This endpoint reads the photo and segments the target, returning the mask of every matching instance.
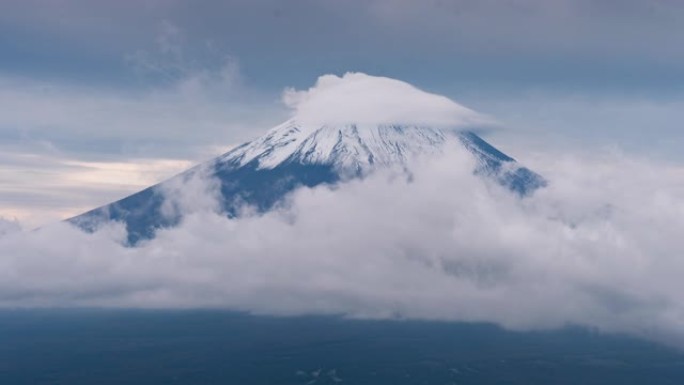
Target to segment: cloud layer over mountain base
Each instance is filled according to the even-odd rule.
[[[575,324],[684,344],[684,305],[682,275],[684,263],[679,251],[684,250],[684,172],[675,168],[611,155],[589,160],[549,158],[533,166],[551,182],[548,187],[522,201],[495,184],[473,175],[471,157],[456,147],[445,158],[421,160],[410,177],[389,171],[333,188],[298,189],[277,211],[232,220],[215,213],[207,202],[214,194],[215,183],[208,182],[204,188],[170,190],[168,199],[202,203],[199,208],[182,205],[188,216],[178,228],[159,231],[156,238],[136,248],[122,247],[126,229],[113,223],[90,235],[62,223],[31,232],[14,231],[0,238],[0,305],[4,307],[83,306],[171,308],[217,307],[263,314],[332,314],[368,318],[404,318],[494,322],[513,329],[552,328]]]

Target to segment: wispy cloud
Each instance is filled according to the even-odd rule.
[[[183,31],[169,22],[159,24],[155,45],[148,49],[131,52],[127,57],[128,64],[144,82],[144,86],[135,90],[96,86],[85,86],[63,81],[34,79],[0,74],[0,104],[4,107],[0,119],[0,159],[3,163],[0,178],[4,183],[0,190],[0,215],[20,218],[28,226],[41,225],[120,198],[181,171],[188,166],[213,157],[269,128],[285,114],[277,102],[244,85],[238,60],[210,46],[203,47],[203,61],[186,51],[191,43],[183,39]]]
[[[130,158],[125,161],[84,161],[65,156],[23,153],[5,153],[2,158],[3,166],[0,172],[0,212],[3,216],[20,220],[26,228],[33,228],[61,220],[122,198],[131,193],[149,186],[169,177],[191,166],[193,162],[176,159],[144,159]]]

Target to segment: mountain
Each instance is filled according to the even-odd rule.
[[[113,203],[101,207],[67,220],[87,231],[92,231],[105,221],[120,221],[125,223],[128,231],[128,241],[131,245],[153,237],[157,229],[176,225],[183,219],[179,211],[169,210],[165,204],[167,192],[175,186],[184,186],[198,176],[209,176],[218,181],[220,211],[231,217],[239,216],[240,208],[247,204],[262,212],[269,210],[289,193],[301,186],[311,187],[326,184],[336,184],[352,178],[361,178],[381,167],[408,167],[408,161],[418,156],[443,153],[448,143],[457,143],[465,147],[476,159],[477,166],[474,172],[485,177],[493,178],[516,194],[524,196],[545,185],[542,177],[517,163],[514,159],[496,149],[472,131],[437,128],[429,125],[401,124],[318,124],[303,123],[294,118],[270,130],[263,136],[235,148],[227,153],[165,181]]]

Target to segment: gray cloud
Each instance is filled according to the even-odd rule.
[[[492,133],[492,141],[506,152],[529,160],[537,153],[548,154],[556,151],[561,153],[568,152],[591,155],[597,152],[609,150],[666,161],[681,163],[684,158],[680,148],[684,140],[682,125],[684,118],[684,104],[681,98],[651,98],[638,95],[603,96],[584,92],[547,92],[538,90],[534,92],[522,92],[515,95],[491,93],[462,95],[462,100],[477,111],[497,118],[507,128]]]
[[[154,34],[144,40],[153,42],[153,46],[129,52],[125,56],[127,65],[148,83],[137,90],[103,87],[96,85],[85,86],[66,81],[42,80],[33,78],[0,74],[0,101],[6,109],[0,121],[0,136],[15,141],[38,141],[63,151],[75,150],[82,154],[91,143],[97,143],[99,148],[88,155],[119,154],[123,151],[133,157],[156,156],[163,152],[178,154],[184,152],[183,156],[207,156],[206,147],[220,143],[225,146],[250,136],[249,130],[270,117],[278,115],[276,103],[243,84],[243,77],[237,59],[216,47],[208,46],[194,48],[192,41],[185,40],[185,31],[165,21],[154,29]]]
[[[578,85],[598,89],[608,88],[631,89],[653,88],[681,91],[683,52],[675,42],[684,34],[684,7],[680,1],[540,0],[428,1],[384,0],[338,2],[303,0],[290,1],[262,0],[203,1],[201,5],[188,1],[98,2],[75,0],[58,2],[32,1],[9,1],[0,19],[7,35],[40,46],[58,36],[62,45],[45,50],[47,58],[60,63],[56,68],[80,67],[80,61],[67,62],[66,51],[83,58],[82,62],[101,66],[100,76],[124,56],[142,49],[149,49],[160,25],[167,23],[178,26],[196,49],[190,51],[202,61],[204,46],[211,45],[242,59],[250,80],[263,86],[281,88],[288,85],[303,86],[315,74],[353,70],[383,74],[437,87],[449,82],[471,87],[500,83],[571,88]],[[13,70],[21,71],[21,64],[37,59],[9,44],[6,52],[17,57]]]
[[[681,3],[673,1],[654,1],[566,0],[492,0],[476,1],[468,0],[448,1],[434,0],[418,3],[408,0],[376,0],[371,3],[370,12],[378,18],[397,28],[398,32],[427,27],[429,33],[434,33],[454,42],[464,42],[471,48],[495,55],[523,54],[527,51],[539,51],[564,56],[582,52],[600,56],[629,54],[652,55],[664,55],[660,58],[682,58],[683,53],[675,45],[665,44],[654,46],[647,44],[676,31],[682,32],[681,19],[684,13]],[[422,20],[426,23],[403,25],[396,22]]]
[[[683,263],[676,251],[682,249],[681,231],[684,227],[684,172],[679,168],[609,155],[594,159],[548,158],[536,165],[552,183],[548,188],[523,201],[471,174],[468,155],[454,148],[446,158],[424,160],[416,166],[411,184],[400,173],[380,172],[363,181],[353,181],[336,188],[299,189],[279,211],[230,220],[211,211],[212,188],[172,189],[168,197],[188,214],[179,228],[159,231],[156,238],[135,249],[119,246],[125,237],[124,227],[114,224],[89,235],[61,223],[36,232],[11,234],[0,239],[0,305],[9,306],[219,307],[265,314],[340,314],[352,317],[433,319],[495,322],[514,329],[556,328],[570,323],[684,344],[684,303],[680,298]]]
[[[10,220],[0,217],[0,238],[6,235],[18,232],[22,229],[21,228],[18,221],[16,220]]]

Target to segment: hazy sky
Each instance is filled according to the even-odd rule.
[[[592,152],[607,148],[674,163],[683,163],[684,73],[684,3],[677,0],[429,0],[425,1],[391,0],[338,1],[326,0],[214,0],[200,1],[178,0],[103,1],[81,0],[4,0],[0,22],[0,217],[20,219],[29,228],[117,199],[264,132],[288,116],[280,97],[285,88],[308,89],[320,75],[358,71],[401,79],[429,91],[447,96],[466,106],[498,120],[504,129],[489,134],[489,141],[523,161],[539,153]]]

